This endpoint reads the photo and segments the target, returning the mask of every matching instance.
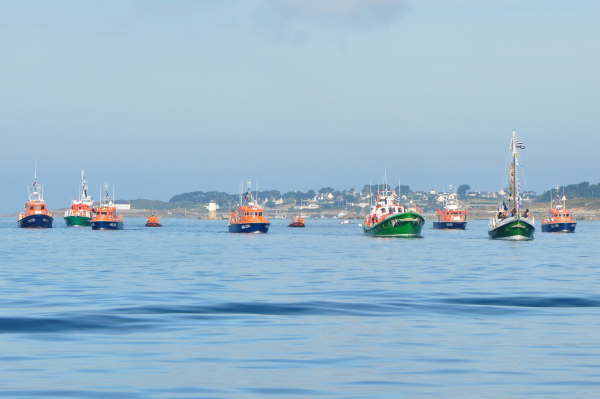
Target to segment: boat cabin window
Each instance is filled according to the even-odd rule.
[[[261,212],[259,212],[259,216],[262,216],[264,214]]]
[[[44,210],[45,208],[44,204],[43,206],[42,204],[41,209]]]
[[[34,206],[30,206],[29,209],[32,210],[34,209]]]
[[[250,214],[247,212],[245,212],[244,215],[247,216]]]
[[[107,212],[101,212],[102,215],[107,215]]]

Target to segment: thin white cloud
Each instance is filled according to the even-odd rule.
[[[369,29],[395,22],[408,7],[408,0],[265,0],[266,5],[282,17],[291,21],[301,21],[318,24],[336,25],[356,29]]]

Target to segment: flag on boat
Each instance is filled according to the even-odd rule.
[[[516,140],[516,147],[520,149],[525,149],[525,147],[523,143],[519,140]]]

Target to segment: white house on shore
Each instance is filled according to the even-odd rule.
[[[126,200],[115,200],[114,203],[115,208],[118,210],[130,210],[131,208],[130,202]]]

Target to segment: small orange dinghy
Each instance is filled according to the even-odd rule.
[[[290,227],[305,227],[305,222],[304,218],[301,217],[303,216],[295,216],[293,219],[292,223],[287,226]]]
[[[160,225],[160,220],[158,216],[153,215],[149,217],[147,222],[145,225],[145,227],[162,227],[161,223]]]

